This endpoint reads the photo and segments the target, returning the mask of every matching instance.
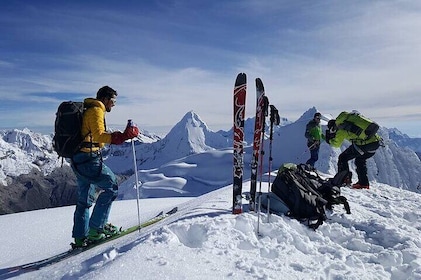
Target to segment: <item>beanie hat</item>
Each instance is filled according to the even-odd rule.
[[[107,98],[112,98],[118,95],[116,91],[115,90],[108,86],[103,86],[98,90],[96,98],[98,99]]]

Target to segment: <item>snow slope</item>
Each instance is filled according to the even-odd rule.
[[[348,215],[338,205],[329,215],[329,219],[316,232],[290,218],[271,215],[269,223],[264,212],[261,217],[260,236],[256,235],[257,217],[256,213],[231,214],[232,187],[228,186],[193,199],[179,198],[141,199],[142,217],[152,216],[157,210],[179,204],[181,209],[176,215],[163,223],[117,240],[41,270],[19,275],[16,279],[214,279],[421,279],[421,242],[419,238],[421,229],[421,195],[375,182],[369,190],[342,189],[343,194],[349,199],[352,214]],[[0,268],[35,260],[63,251],[71,240],[70,234],[73,206],[0,216],[0,223],[3,229],[0,234],[3,252],[0,257]],[[111,221],[124,226],[136,223],[136,200],[116,201],[111,213]],[[245,189],[249,188],[249,182],[245,182]]]

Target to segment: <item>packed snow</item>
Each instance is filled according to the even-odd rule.
[[[343,187],[342,192],[349,200],[352,212],[349,216],[339,205],[328,213],[329,220],[314,231],[297,221],[284,216],[269,215],[263,210],[257,234],[257,213],[248,212],[247,201],[244,200],[244,213],[240,215],[231,214],[232,185],[195,198],[158,198],[140,199],[142,221],[162,210],[167,210],[178,204],[179,210],[177,214],[153,226],[103,245],[40,270],[17,275],[16,279],[210,279],[421,279],[421,241],[419,237],[421,229],[421,198],[420,194],[374,182],[369,190],[354,190]],[[44,258],[65,251],[71,241],[72,218],[74,207],[62,207],[0,216],[0,222],[3,226],[0,235],[3,252],[0,257],[0,269]],[[115,201],[109,219],[114,223],[123,227],[138,223],[136,200]],[[249,186],[249,182],[244,182],[245,191]],[[262,184],[265,191],[268,184]],[[272,178],[277,175],[273,171]]]

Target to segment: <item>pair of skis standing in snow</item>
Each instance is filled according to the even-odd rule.
[[[278,111],[274,105],[269,105],[269,101],[265,94],[263,83],[260,78],[256,78],[256,112],[253,143],[253,152],[251,164],[250,208],[250,210],[255,211],[257,206],[260,213],[260,203],[256,203],[257,182],[258,170],[260,178],[258,197],[260,199],[263,168],[263,162],[264,152],[263,141],[266,123],[265,121],[270,109],[270,138],[269,169],[271,169],[272,155],[273,125],[277,125],[281,122]],[[238,214],[242,213],[242,189],[243,167],[243,152],[245,107],[247,78],[245,73],[240,73],[237,77],[234,90],[234,124],[233,128],[234,132],[233,145],[234,149],[233,153],[234,163],[233,190],[233,214]]]

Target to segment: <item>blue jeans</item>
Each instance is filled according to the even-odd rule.
[[[82,238],[87,236],[90,228],[101,230],[107,222],[112,203],[118,195],[118,186],[115,174],[102,161],[101,155],[96,153],[88,153],[78,152],[73,158],[71,166],[77,178],[78,186],[78,198],[74,215],[74,223],[72,235],[75,238]],[[94,201],[96,192],[95,186],[103,190],[96,201],[91,217],[89,219],[89,209],[92,205]]]
[[[310,157],[307,161],[306,164],[308,164],[314,167],[314,166],[318,159],[319,151],[320,147],[318,144],[317,147],[310,150]]]

